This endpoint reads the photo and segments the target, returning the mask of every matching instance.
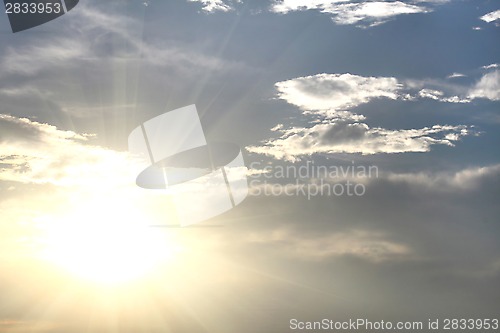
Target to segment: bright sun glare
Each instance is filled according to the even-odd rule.
[[[58,221],[53,221],[45,228],[43,239],[44,247],[43,256],[47,259],[78,277],[97,283],[120,283],[138,279],[145,276],[161,266],[173,261],[176,253],[182,250],[174,238],[163,230],[149,227],[144,223],[144,216],[131,205],[106,200],[99,202],[88,202],[80,208],[67,213]]]

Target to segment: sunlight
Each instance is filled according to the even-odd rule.
[[[94,200],[78,206],[79,208],[67,213],[57,221],[52,221],[44,224],[43,241],[43,257],[61,267],[76,276],[93,282],[111,284],[127,282],[144,277],[159,268],[174,262],[175,254],[183,250],[173,235],[157,229],[148,227],[144,220],[144,215],[131,202],[115,200]]]

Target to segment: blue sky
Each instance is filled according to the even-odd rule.
[[[44,25],[13,35],[6,14],[0,18],[0,244],[0,332],[134,331],[163,332],[287,332],[291,318],[307,321],[323,319],[422,320],[450,317],[486,318],[498,315],[500,267],[499,227],[500,145],[500,9],[498,1],[435,0],[395,1],[302,0],[104,1],[82,0],[72,11]],[[196,104],[208,139],[234,142],[244,148],[246,165],[251,166],[251,197],[230,212],[206,222],[224,227],[181,230],[154,230],[158,247],[150,247],[142,234],[116,232],[126,223],[159,224],[170,218],[168,204],[160,197],[134,189],[126,140],[131,130],[152,117],[189,104]],[[367,188],[364,196],[315,196],[255,195],[271,185],[295,180],[266,178],[263,168],[298,167],[309,164],[328,167],[377,166],[378,177],[353,179]],[[135,257],[150,256],[162,261],[149,276],[112,285],[85,280],[90,276],[82,268],[105,271],[117,257],[96,268],[79,263],[89,253],[103,257],[109,248],[124,246],[124,274],[139,270],[145,263]],[[348,178],[323,178],[329,184],[344,183]],[[65,258],[45,254],[64,250],[70,248]],[[88,232],[75,232],[72,226],[90,225]],[[315,179],[300,180],[311,185]]]

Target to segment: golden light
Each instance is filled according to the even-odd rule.
[[[76,276],[93,282],[111,284],[123,283],[138,279],[152,273],[156,270],[174,262],[176,254],[182,251],[181,244],[174,238],[175,234],[169,233],[162,229],[148,227],[147,215],[138,208],[136,203],[128,200],[121,194],[118,199],[111,199],[107,196],[96,199],[80,202],[77,207],[57,218],[42,224],[44,228],[42,237],[43,247],[43,257]]]

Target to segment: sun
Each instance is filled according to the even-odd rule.
[[[173,234],[161,229],[149,227],[144,214],[133,202],[127,202],[121,195],[119,199],[105,199],[85,200],[68,212],[46,224],[43,233],[43,257],[76,277],[97,283],[116,284],[137,280],[174,261],[177,254],[182,252],[182,247]]]

